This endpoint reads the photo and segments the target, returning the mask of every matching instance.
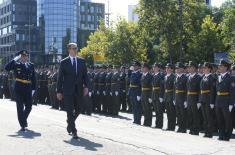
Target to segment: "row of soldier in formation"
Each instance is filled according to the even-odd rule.
[[[221,60],[220,64],[216,65],[211,63],[206,63],[199,65],[191,61],[185,64],[179,62],[174,65],[169,63],[164,66],[160,63],[155,63],[152,67],[146,63],[142,64],[138,61],[134,61],[130,68],[115,66],[105,65],[93,67],[88,67],[88,87],[89,91],[88,96],[83,98],[83,103],[81,107],[81,113],[90,115],[93,112],[117,115],[119,111],[129,112],[133,113],[135,124],[141,124],[141,117],[144,116],[144,126],[152,126],[153,111],[157,119],[154,123],[156,128],[163,129],[163,115],[166,111],[167,119],[167,130],[174,131],[178,124],[177,132],[184,133],[189,129],[189,133],[193,135],[199,135],[199,132],[205,132],[204,137],[212,137],[216,131],[219,135],[219,140],[229,140],[232,134],[234,117],[235,89],[235,66],[230,67],[228,62]],[[56,93],[57,69],[55,65],[54,67],[48,68],[43,67],[36,69],[37,89],[33,98],[34,104],[48,104],[57,109],[64,109],[63,102],[56,99]],[[14,99],[13,85],[14,81],[11,74],[0,73],[0,99],[3,95]]]

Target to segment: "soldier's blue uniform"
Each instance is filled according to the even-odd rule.
[[[32,63],[23,63],[13,60],[6,64],[5,69],[5,70],[10,71],[12,70],[14,73],[15,78],[15,82],[14,89],[16,97],[17,111],[19,123],[23,130],[24,130],[24,128],[28,126],[27,121],[27,119],[31,111],[32,107],[32,90],[35,90],[36,81],[35,77],[35,73],[34,66]],[[28,52],[26,51],[21,51],[17,54],[26,54],[27,56]]]
[[[130,101],[132,102],[133,108],[134,121],[133,123],[137,124],[141,124],[141,119],[142,113],[141,106],[141,102],[137,100],[137,96],[140,97],[141,95],[141,81],[142,73],[141,75],[140,71],[133,71],[130,78],[130,90],[129,88]],[[142,65],[138,62],[135,62],[134,65],[140,66]]]

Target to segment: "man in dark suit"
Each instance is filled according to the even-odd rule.
[[[74,139],[78,139],[76,126],[75,122],[77,118],[80,113],[80,104],[82,104],[78,101],[82,101],[82,95],[86,96],[88,94],[88,90],[87,85],[88,81],[87,70],[85,62],[83,59],[76,56],[77,52],[77,44],[75,43],[70,43],[67,45],[69,56],[67,57],[61,61],[59,71],[57,83],[57,97],[61,102],[62,98],[64,98],[64,102],[67,114],[67,124],[68,122],[67,130],[70,135],[71,132]]]

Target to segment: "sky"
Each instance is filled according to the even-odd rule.
[[[138,1],[140,0],[92,0],[92,1],[97,2],[101,2],[106,4],[106,12],[109,12],[107,11],[108,9],[108,1],[109,1],[110,7],[109,7],[111,15],[110,19],[115,21],[118,17],[119,16],[121,16],[127,18],[128,16],[128,5],[133,5],[138,4]],[[227,0],[212,0],[212,5],[215,6],[219,7],[222,3],[226,1]],[[2,1],[4,0],[0,0],[0,4]]]

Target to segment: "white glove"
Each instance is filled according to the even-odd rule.
[[[201,103],[197,103],[197,108],[199,109],[201,107]]]
[[[98,90],[97,92],[98,96],[100,94]]]
[[[173,105],[175,105],[175,100],[173,100]]]
[[[127,91],[123,90],[123,94],[124,93]]]
[[[103,91],[103,94],[106,95],[106,93],[107,92]]]
[[[210,108],[213,109],[214,109],[214,104],[210,104]]]
[[[112,92],[110,92],[111,97],[112,96]]]
[[[152,99],[150,98],[148,99],[149,103],[152,103]]]
[[[185,100],[184,104],[184,108],[187,108],[187,102]]]
[[[119,92],[118,94],[118,91],[115,91],[115,95],[118,96]]]
[[[21,54],[17,56],[12,60],[17,61],[21,58]]]
[[[36,90],[32,90],[32,97],[34,95],[35,91]]]
[[[137,101],[140,101],[141,97],[139,96],[137,96]]]
[[[3,86],[0,87],[3,88]]]
[[[229,112],[231,112],[233,108],[233,105],[229,105]]]
[[[159,98],[159,100],[162,104],[163,101],[163,98]]]
[[[90,92],[88,94],[90,98],[92,96],[92,92]]]

